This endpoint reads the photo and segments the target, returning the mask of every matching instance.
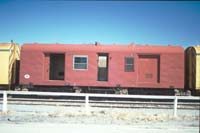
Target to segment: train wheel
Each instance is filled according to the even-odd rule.
[[[114,90],[115,94],[128,95],[128,89],[120,88],[121,89],[118,88]]]
[[[18,86],[16,86],[14,90],[15,91],[21,91],[21,88]]]
[[[81,93],[82,91],[83,90],[79,87],[76,86],[72,88],[75,90],[75,93]]]
[[[174,95],[176,96],[180,96],[181,95],[180,90],[176,89],[174,89]]]
[[[121,89],[121,93],[120,94],[128,95],[128,89]]]
[[[191,96],[191,94],[192,94],[190,90],[187,90],[186,92],[186,96]]]
[[[29,91],[28,88],[22,88],[22,91]]]

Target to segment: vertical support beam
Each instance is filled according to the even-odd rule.
[[[174,117],[178,116],[177,115],[177,109],[178,99],[176,95],[174,98]]]
[[[5,90],[3,93],[3,105],[2,110],[3,112],[7,112],[7,92]]]
[[[85,98],[85,107],[87,114],[89,111],[89,95],[86,95]]]

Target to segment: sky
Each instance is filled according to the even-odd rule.
[[[184,47],[187,47],[191,45],[196,45],[200,44],[200,1],[193,2],[185,1],[73,1],[60,0],[56,1],[52,0],[33,1],[17,0],[0,0],[0,42],[10,42],[10,39],[19,44],[28,43],[55,43],[78,44],[82,44],[99,42],[102,44],[120,44],[127,45],[131,43],[148,45],[180,45]]]

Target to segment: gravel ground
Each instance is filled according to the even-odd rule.
[[[25,105],[9,105],[8,107],[9,111],[6,113],[0,112],[0,132],[21,132],[23,128],[27,132],[31,133],[36,130],[32,127],[37,126],[40,132],[52,132],[54,131],[49,129],[59,129],[58,132],[67,131],[78,132],[82,131],[93,132],[125,132],[127,133],[135,131],[138,132],[174,132],[199,133],[199,121],[200,119],[199,114],[199,110],[178,110],[178,117],[173,117],[173,109],[129,109],[107,108],[90,108],[89,112],[86,111],[84,107],[69,107],[51,106],[33,105],[35,106]],[[44,126],[38,126],[42,124]],[[81,129],[78,127],[82,126]],[[8,127],[12,126],[12,128]]]
[[[122,125],[124,126],[114,125],[104,125],[84,124],[51,124],[47,123],[45,124],[33,123],[30,123],[26,124],[1,124],[0,127],[0,131],[3,133],[46,133],[44,132],[53,133],[67,133],[65,132],[72,133],[117,133],[135,133],[133,132],[140,133],[148,133],[146,132],[153,133],[198,133],[198,129],[194,128],[189,128],[185,127],[180,129],[181,128],[170,128],[166,127],[158,128],[151,128],[140,126],[130,126]]]

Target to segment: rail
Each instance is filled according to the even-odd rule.
[[[177,110],[178,100],[198,100],[200,103],[200,97],[188,96],[163,96],[145,95],[123,95],[105,94],[100,94],[82,93],[78,93],[80,94],[74,93],[70,93],[52,92],[43,92],[19,91],[0,91],[0,94],[3,94],[3,101],[2,112],[7,112],[8,108],[7,109],[8,102],[7,95],[11,94],[12,95],[28,95],[45,96],[70,96],[81,97],[85,97],[85,106],[86,112],[89,112],[90,105],[88,104],[90,103],[89,100],[90,97],[94,97],[109,98],[122,98],[145,99],[157,99],[168,100],[172,100],[174,101],[173,110],[173,114],[175,118],[177,115]]]

